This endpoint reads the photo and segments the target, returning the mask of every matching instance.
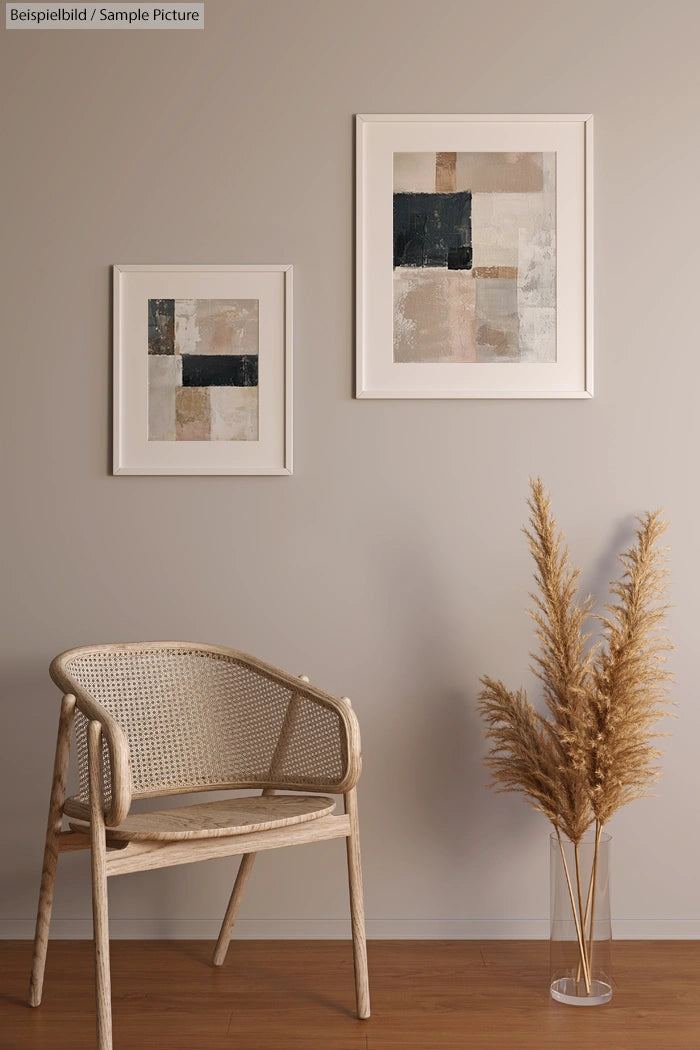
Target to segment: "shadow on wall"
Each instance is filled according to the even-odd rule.
[[[5,798],[12,798],[13,812],[18,822],[25,818],[35,819],[37,800],[41,798],[41,814],[38,826],[40,840],[43,835],[50,788],[61,698],[60,692],[51,681],[48,671],[49,659],[44,662],[40,651],[37,659],[3,667],[0,707],[3,717],[3,738],[5,743],[0,764],[0,790]]]
[[[4,837],[8,845],[6,864],[0,863],[0,918],[34,916],[38,895],[61,696],[49,678],[48,661],[39,645],[36,658],[3,666],[0,706],[3,728],[0,768],[0,795],[10,803],[3,826]]]
[[[604,551],[592,566],[581,565],[582,572],[579,581],[579,598],[583,601],[589,594],[594,600],[593,612],[602,615],[607,615],[604,605],[614,600],[609,587],[612,580],[621,578],[624,569],[619,557],[634,543],[638,523],[635,516],[630,515],[614,523],[614,531]],[[591,646],[598,639],[600,626],[594,622],[591,626],[592,631]],[[579,561],[572,552],[570,561],[574,565],[578,565]]]
[[[386,645],[382,658],[393,670],[393,708],[377,713],[371,740],[362,738],[368,758],[366,772],[373,778],[372,763],[391,757],[391,769],[384,772],[385,782],[377,793],[398,836],[416,839],[446,862],[456,866],[472,859],[483,822],[488,774],[483,764],[484,742],[482,723],[475,707],[482,669],[470,651],[470,641],[454,613],[454,584],[431,557],[430,525],[421,533],[421,521],[415,518],[413,527],[376,550],[373,574],[377,589],[373,600],[385,603]],[[521,822],[512,829],[516,837]]]

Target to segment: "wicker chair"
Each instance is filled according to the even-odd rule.
[[[218,967],[224,960],[246,883],[257,851],[334,838],[346,839],[358,1017],[370,1016],[356,794],[361,765],[358,723],[347,698],[338,699],[252,657],[220,647],[190,643],[160,642],[80,647],[61,654],[51,664],[50,675],[63,692],[38,910],[29,1003],[40,1005],[58,854],[66,850],[91,849],[96,978],[98,1050],[112,1050],[107,893],[108,876],[241,854],[242,858],[212,960]],[[131,813],[132,800],[214,790],[259,788],[263,793],[151,812]],[[79,794],[66,798],[66,784],[73,723],[78,754]],[[344,815],[331,815],[336,802],[321,792],[344,796]]]

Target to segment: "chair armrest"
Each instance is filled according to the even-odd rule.
[[[332,711],[337,717],[335,728],[338,749],[340,753],[342,770],[339,778],[327,779],[319,778],[313,774],[316,758],[315,750],[323,761],[324,741],[321,736],[305,735],[303,746],[305,758],[308,762],[309,780],[305,782],[303,770],[295,771],[296,782],[293,786],[293,790],[329,790],[337,794],[344,794],[355,786],[360,776],[362,766],[360,736],[358,720],[347,698],[337,698],[308,686],[294,694],[270,769],[271,785],[286,788],[290,787],[289,783],[280,782],[275,785],[276,775],[284,773],[287,751],[294,751],[301,734],[295,724],[295,705],[314,705],[324,711]],[[308,715],[308,709],[300,716],[300,722]]]
[[[225,653],[250,669],[291,691],[291,698],[270,765],[268,787],[295,790],[331,791],[339,795],[350,791],[358,781],[362,767],[359,723],[347,697],[339,698],[313,686],[305,679],[294,676],[245,653],[221,649]],[[331,779],[318,772],[317,760],[323,765],[324,750],[331,742],[331,736],[338,750],[341,768]],[[315,707],[318,711],[324,726],[315,726],[310,713]],[[335,718],[328,720],[329,711]],[[304,762],[309,764],[305,771]]]
[[[129,812],[132,798],[130,753],[128,741],[125,732],[106,709],[76,684],[75,680],[67,677],[61,665],[62,656],[58,656],[50,665],[50,674],[53,680],[65,693],[75,695],[78,718],[81,714],[86,721],[85,734],[87,738],[87,722],[98,721],[101,726],[107,761],[103,773],[103,791],[105,807],[105,826],[116,827],[125,819]]]

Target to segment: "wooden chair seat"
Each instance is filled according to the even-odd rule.
[[[329,815],[335,810],[335,800],[328,796],[290,795],[240,797],[151,812],[131,814],[118,826],[107,830],[108,840],[125,841],[153,840],[165,841],[213,838],[263,831],[303,823]],[[68,826],[75,831],[89,831],[89,825],[71,821]]]

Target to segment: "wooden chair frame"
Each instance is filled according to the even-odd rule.
[[[213,965],[222,966],[257,852],[291,845],[344,837],[346,843],[357,1013],[360,1018],[368,1018],[370,1013],[356,784],[362,768],[357,720],[347,698],[335,698],[310,686],[306,677],[295,678],[245,654],[215,646],[166,642],[111,646],[85,647],[62,654],[51,665],[51,676],[64,692],[60,713],[42,871],[29,996],[29,1005],[38,1006],[41,1001],[58,857],[61,852],[90,849],[91,860],[98,1050],[112,1050],[112,1031],[107,882],[112,876],[240,854],[240,864],[213,955]],[[293,690],[262,794],[273,808],[290,796],[276,795],[279,790],[330,791],[343,797],[343,815],[324,815],[262,830],[223,827],[211,834],[188,828],[186,838],[175,838],[158,829],[156,813],[152,829],[134,839],[128,818],[133,797],[145,797],[149,792],[131,792],[131,749],[125,732],[108,710],[74,680],[67,669],[76,654],[168,651],[195,652],[232,660]],[[343,735],[343,773],[335,784],[313,785],[289,782],[280,773],[288,748],[291,729],[300,700],[319,702],[337,714]],[[88,804],[66,794],[73,725],[78,710],[87,720]],[[252,787],[247,781],[178,790],[199,790]],[[109,798],[105,797],[104,753],[109,754]],[[64,815],[69,818],[69,829],[63,829]],[[333,801],[321,797],[320,805]]]

